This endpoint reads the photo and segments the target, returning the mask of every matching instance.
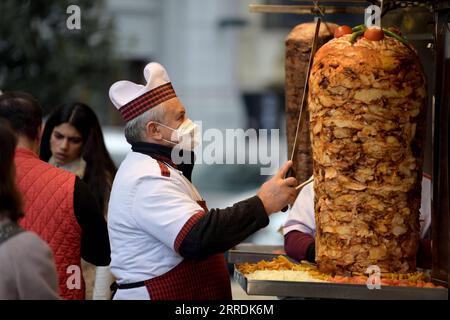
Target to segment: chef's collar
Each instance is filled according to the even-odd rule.
[[[195,155],[193,151],[180,150],[179,156],[184,159],[184,154],[190,154],[190,163],[186,163],[176,164],[172,161],[171,154],[173,149],[174,148],[157,144],[142,142],[137,142],[132,144],[132,151],[148,155],[157,160],[164,162],[169,165],[176,169],[181,171],[186,178],[191,182],[191,178],[195,160]]]

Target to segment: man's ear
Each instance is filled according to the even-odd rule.
[[[154,140],[160,140],[162,139],[162,135],[158,125],[154,122],[151,121],[146,124],[146,129],[147,137],[148,137]]]

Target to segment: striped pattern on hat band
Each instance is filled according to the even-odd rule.
[[[155,88],[136,98],[126,104],[119,109],[119,111],[125,121],[129,121],[135,118],[143,113],[148,110],[158,105],[163,102],[176,97],[176,94],[170,82]]]

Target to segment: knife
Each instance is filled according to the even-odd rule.
[[[304,121],[303,111],[308,89],[308,85],[310,73],[312,66],[314,56],[317,50],[317,47],[321,22],[321,18],[317,16],[316,21],[316,26],[313,40],[310,54],[308,66],[306,74],[305,85],[304,83],[303,93],[299,109],[299,114],[296,128],[296,132],[292,149],[290,160],[293,161],[296,153],[299,139],[299,135],[302,128]],[[294,176],[294,171],[291,167],[286,174],[285,178]],[[288,208],[287,206],[281,210],[282,212],[286,212]]]

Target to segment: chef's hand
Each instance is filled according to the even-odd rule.
[[[284,178],[287,172],[292,165],[292,161],[289,161],[283,165],[283,166],[272,178],[263,184],[257,193],[257,195],[263,203],[266,211],[268,215],[280,211],[281,209],[294,202],[297,196],[297,192],[295,188],[297,185],[297,181],[294,177]]]

